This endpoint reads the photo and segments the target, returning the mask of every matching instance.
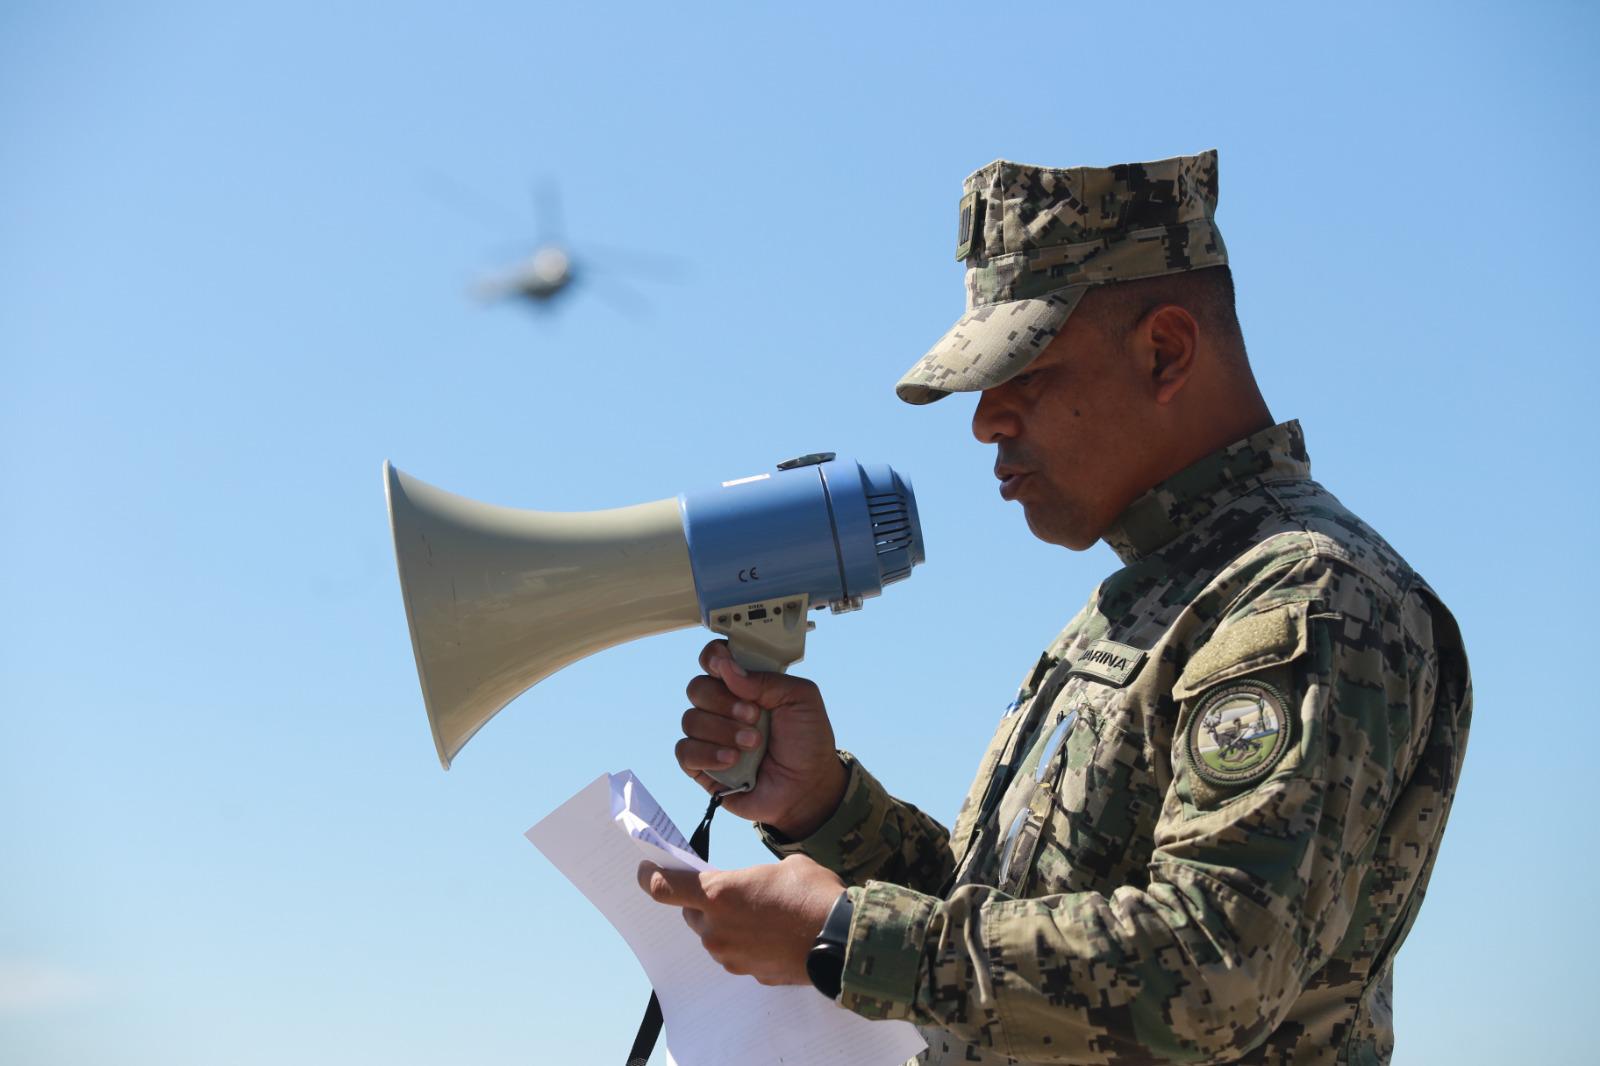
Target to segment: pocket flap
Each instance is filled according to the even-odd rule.
[[[1172,690],[1173,698],[1181,702],[1222,681],[1293,660],[1306,652],[1308,603],[1297,600],[1225,622],[1190,659]]]

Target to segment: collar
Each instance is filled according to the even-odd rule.
[[[1127,566],[1160,550],[1223,506],[1267,482],[1308,479],[1311,470],[1300,423],[1294,419],[1259,431],[1200,460],[1153,487],[1130,504],[1102,536]]]

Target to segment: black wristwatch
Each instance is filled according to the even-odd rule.
[[[853,907],[847,890],[842,892],[832,907],[817,938],[806,959],[806,970],[809,978],[818,991],[830,999],[836,999],[841,992],[846,946],[853,914]]]

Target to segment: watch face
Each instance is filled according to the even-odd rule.
[[[830,999],[836,999],[841,991],[844,960],[844,946],[820,943],[807,954],[806,969],[808,977],[815,988]]]

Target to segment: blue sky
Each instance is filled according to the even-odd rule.
[[[916,484],[929,562],[858,615],[822,619],[801,670],[823,686],[844,743],[905,797],[950,818],[1014,681],[1116,561],[1104,546],[1074,555],[1036,542],[992,487],[991,454],[968,436],[969,398],[916,410],[893,399],[891,383],[960,312],[960,266],[950,257],[961,177],[991,159],[1102,164],[1220,149],[1221,208],[1250,353],[1275,415],[1304,423],[1318,477],[1391,539],[1456,608],[1473,656],[1479,705],[1463,787],[1425,909],[1397,964],[1397,1064],[1586,1060],[1596,866],[1589,786],[1599,729],[1584,664],[1592,658],[1595,350],[1596,17],[1586,4],[1070,5],[1018,13],[953,5],[809,5],[800,16],[754,6],[13,4],[0,11],[0,403],[0,727],[0,1058],[20,1066],[566,1062],[620,1060],[647,989],[625,948],[519,833],[600,772],[630,766],[689,824],[699,795],[670,753],[701,634],[688,630],[613,650],[559,673],[501,714],[443,774],[431,750],[395,578],[378,469],[383,459],[464,495],[511,505],[575,511],[656,499],[821,448],[897,465]],[[558,183],[571,244],[674,257],[676,281],[633,280],[648,309],[626,316],[605,299],[605,268],[553,316],[471,305],[465,285],[539,230],[530,190],[542,176]],[[765,858],[730,818],[715,845],[725,865]],[[470,213],[435,191],[444,182],[482,203]]]

